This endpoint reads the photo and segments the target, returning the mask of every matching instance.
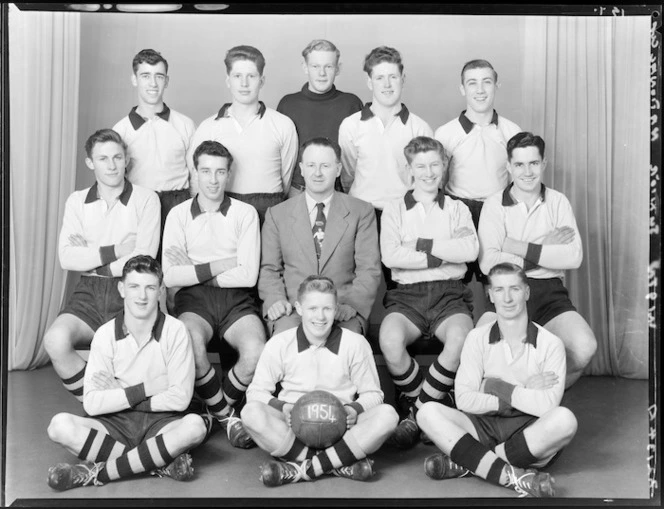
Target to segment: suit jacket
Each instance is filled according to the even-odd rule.
[[[364,319],[368,318],[376,297],[381,275],[380,256],[375,211],[370,204],[339,192],[334,192],[327,218],[320,260],[317,261],[311,225],[304,192],[268,209],[262,231],[262,254],[258,285],[259,296],[263,301],[263,315],[277,300],[287,300],[293,305],[296,299],[298,287],[307,276],[315,274],[329,277],[336,284],[339,304],[347,304],[354,308]]]

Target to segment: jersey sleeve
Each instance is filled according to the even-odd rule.
[[[414,248],[403,247],[401,239],[402,222],[400,202],[401,203],[400,199],[387,203],[381,216],[380,249],[382,261],[388,268],[407,269],[423,269],[439,265],[442,261],[433,259],[435,258],[425,253]]]
[[[341,148],[342,170],[340,180],[345,193],[349,191],[354,181],[358,155],[354,142],[353,124],[350,120],[349,116],[340,123],[338,139]]]
[[[236,267],[223,272],[216,276],[216,284],[221,287],[227,288],[236,287],[251,287],[255,286],[258,278],[261,250],[260,241],[260,234],[258,214],[253,207],[246,207],[247,213],[240,218],[237,230],[238,237],[236,257],[237,263]]]
[[[481,270],[484,274],[488,274],[491,268],[497,264],[505,262],[514,263],[520,267],[524,267],[524,259],[518,256],[501,251],[507,234],[505,223],[505,215],[500,201],[494,197],[486,200],[482,208],[478,227],[479,247],[479,262]]]
[[[479,244],[476,230],[473,223],[470,211],[466,205],[459,200],[456,204],[456,209],[453,217],[454,225],[454,231],[464,228],[470,230],[473,234],[458,238],[438,239],[434,237],[431,253],[434,256],[446,262],[457,263],[462,263],[472,261],[477,259],[479,251]]]
[[[63,218],[63,222],[59,236],[58,251],[61,267],[65,270],[84,272],[98,268],[102,265],[102,250],[97,246],[76,246],[72,244],[70,236],[75,235],[79,235],[84,237],[84,230],[80,215],[84,212],[80,208],[81,201],[75,193],[70,195],[66,202]],[[112,249],[113,245],[107,248]]]

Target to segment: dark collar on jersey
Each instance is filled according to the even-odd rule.
[[[192,219],[196,219],[200,215],[203,213],[198,202],[198,193],[192,201],[191,208]],[[226,216],[228,211],[231,204],[231,200],[228,195],[224,194],[224,197],[217,211],[221,213],[224,216]]]
[[[468,118],[465,114],[467,110],[463,110],[458,119],[460,123],[466,134],[470,133],[473,128],[475,124],[470,120]],[[498,114],[494,108],[492,118],[490,122],[498,126]]]
[[[119,197],[120,202],[126,207],[132,194],[133,190],[133,185],[125,178],[123,190]],[[98,194],[98,185],[96,181],[89,190],[86,196],[84,204],[92,203],[102,198]]]
[[[224,117],[229,117],[228,110],[232,103],[225,103],[220,109],[217,115],[214,120],[217,120]],[[258,114],[261,119],[266,111],[266,105],[261,101],[259,101],[259,105]]]
[[[322,346],[327,348],[336,355],[338,355],[342,333],[342,329],[334,324],[326,341]],[[296,336],[297,334],[297,339],[298,353],[300,353],[307,350],[311,345],[304,332],[302,324],[300,324],[297,329]]]
[[[137,106],[133,107],[128,115],[130,121],[134,129],[137,130],[146,122],[146,119],[137,113]],[[170,115],[170,110],[168,106],[164,102],[164,107],[161,112],[155,114],[164,120],[168,122]]]
[[[418,203],[415,199],[413,195],[413,190],[410,190],[405,194],[404,199],[406,210],[410,210]],[[436,200],[441,210],[444,206],[445,196],[443,191],[440,189],[436,197]]]
[[[502,206],[504,207],[513,206],[517,204],[517,203],[514,199],[510,193],[511,188],[513,187],[514,183],[512,182],[504,189],[502,199]],[[540,197],[541,201],[544,202],[546,193],[546,186],[541,182]]]
[[[533,322],[529,321],[527,327],[526,338],[524,343],[528,343],[532,344],[536,349],[537,345],[537,336],[539,331]],[[489,338],[489,344],[494,344],[498,342],[503,339],[502,335],[499,328],[497,320],[492,327],[490,331]]]
[[[115,339],[118,341],[126,338],[129,334],[124,321],[124,311],[122,311],[115,317]],[[157,314],[157,318],[152,329],[152,337],[158,342],[161,337],[165,321],[165,315],[159,310]]]
[[[360,119],[363,121],[369,120],[375,116],[373,112],[370,107],[373,103],[369,102],[364,105],[361,111],[361,115]],[[394,116],[399,116],[401,120],[404,125],[406,124],[409,117],[409,111],[405,105],[405,104],[401,103],[401,111]]]

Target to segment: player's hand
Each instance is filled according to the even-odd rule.
[[[183,265],[193,265],[192,261],[184,250],[176,246],[172,246],[164,250],[164,254],[172,265],[180,266]]]
[[[339,304],[335,313],[335,319],[339,322],[344,322],[349,320],[357,315],[357,311],[349,305],[345,304]]]
[[[344,407],[347,414],[347,418],[346,421],[347,425],[347,429],[349,429],[357,423],[357,420],[358,414],[355,408],[346,405],[345,407]]]
[[[568,226],[557,228],[545,236],[542,241],[542,244],[567,244],[571,243],[574,239],[575,233],[574,229]]]
[[[151,378],[147,379],[144,383],[144,388],[146,397],[150,397],[163,392],[167,391],[169,386],[168,376],[164,374],[155,378]]]
[[[72,246],[77,247],[87,247],[87,242],[84,237],[80,234],[73,234],[69,236],[69,242]]]
[[[130,254],[134,251],[136,242],[134,237],[120,244],[116,244],[114,247],[115,254],[117,258],[121,258]]]
[[[289,427],[291,426],[291,413],[294,406],[294,404],[288,403],[286,403],[282,408],[282,413],[285,415],[286,421]]]
[[[98,390],[109,390],[119,388],[121,388],[119,381],[113,376],[109,373],[105,371],[98,371],[93,374],[90,381],[93,389]]]
[[[463,227],[455,230],[452,234],[451,238],[454,239],[458,239],[474,235],[474,234],[473,230],[467,227]]]
[[[525,387],[531,389],[536,389],[543,390],[552,387],[558,383],[558,377],[555,372],[549,371],[537,374],[536,374],[529,377],[526,381]]]
[[[292,314],[293,308],[291,303],[285,300],[278,300],[270,306],[267,313],[268,319],[274,321],[283,316]]]

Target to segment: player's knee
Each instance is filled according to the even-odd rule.
[[[388,358],[399,357],[406,349],[405,337],[397,330],[381,327],[379,334],[379,343],[380,349],[384,356]]]
[[[463,347],[465,340],[470,329],[463,327],[454,327],[449,330],[446,339],[445,337],[444,348],[456,352],[460,356],[461,351]]]
[[[555,410],[554,420],[555,424],[555,432],[560,436],[560,440],[564,442],[564,444],[568,443],[575,435],[578,427],[578,423],[574,414],[566,407],[557,407]]]
[[[71,352],[75,349],[74,348],[71,342],[70,337],[66,330],[61,327],[54,327],[49,329],[44,336],[43,341],[44,347],[50,358],[58,358]]]
[[[431,423],[439,420],[440,416],[440,405],[435,402],[427,402],[422,405],[417,412],[416,416],[416,420],[418,424],[421,428],[429,427]]]
[[[265,345],[265,340],[260,338],[254,337],[245,342],[242,342],[242,346],[239,351],[239,356],[246,365],[255,367],[257,364]]]
[[[581,337],[577,349],[577,357],[578,361],[582,366],[586,366],[591,361],[595,354],[597,350],[597,341],[593,333],[589,332]]]
[[[51,420],[47,429],[47,433],[50,440],[57,443],[62,443],[65,438],[71,435],[72,425],[72,420],[70,415],[66,413],[57,413]]]
[[[261,424],[265,419],[265,414],[263,405],[261,403],[254,401],[246,403],[241,412],[241,418],[244,425],[249,432],[257,432],[262,428]]]
[[[204,440],[207,433],[207,427],[201,416],[196,414],[188,414],[183,419],[183,423],[185,426],[187,437],[187,442],[192,445],[198,445]]]
[[[381,404],[377,409],[376,422],[379,427],[384,431],[388,433],[395,429],[397,427],[399,420],[399,416],[395,409],[391,405],[385,404]]]

